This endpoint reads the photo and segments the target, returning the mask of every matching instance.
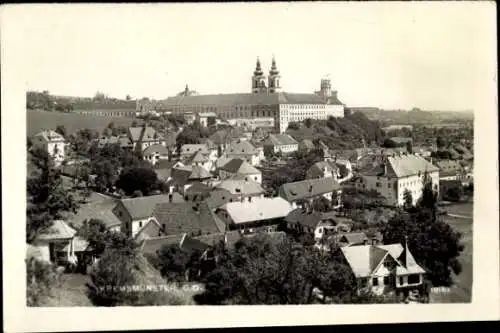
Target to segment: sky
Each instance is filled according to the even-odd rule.
[[[328,76],[341,101],[348,106],[371,106],[392,109],[419,107],[428,110],[472,110],[480,106],[485,80],[495,80],[496,43],[494,5],[487,2],[473,4],[464,2],[432,3],[363,3],[206,4],[92,5],[36,5],[19,7],[10,30],[17,33],[16,45],[19,49],[19,61],[22,65],[27,90],[48,90],[55,95],[92,96],[98,91],[122,99],[128,94],[135,98],[145,97],[162,99],[182,91],[186,85],[202,94],[249,92],[256,58],[260,57],[264,72],[269,71],[273,54],[282,76],[281,84],[285,92],[311,93],[319,89],[321,78]]]

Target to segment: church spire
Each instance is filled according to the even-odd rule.
[[[261,68],[261,65],[259,57],[257,57],[256,66],[256,70],[255,68],[254,75],[256,76],[263,75],[263,72]]]
[[[274,55],[273,55],[272,59],[272,63],[270,73],[270,75],[278,75],[279,73],[279,72],[277,68],[276,61]]]

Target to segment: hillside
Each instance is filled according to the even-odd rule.
[[[87,128],[97,130],[100,134],[107,127],[110,122],[114,122],[115,126],[130,126],[134,120],[141,124],[141,120],[133,118],[123,117],[93,116],[84,115],[73,113],[68,113],[45,111],[41,111],[27,110],[27,115],[26,119],[27,123],[27,135],[30,136],[35,134],[45,129],[54,129],[59,125],[63,125],[69,134],[73,133],[81,129]]]
[[[417,124],[432,124],[445,123],[468,122],[473,121],[473,112],[436,111],[423,111],[418,109],[409,111],[401,110],[384,110],[376,108],[349,108],[354,114],[358,113],[362,113],[370,119],[380,121],[381,125],[385,126],[395,124],[403,125],[404,124],[412,125]]]
[[[43,92],[29,91],[26,94],[26,105],[28,109],[40,109],[48,111],[54,110],[58,111],[87,110],[136,110],[136,104],[135,100],[125,100],[107,97],[102,94],[96,94],[95,98],[87,97],[61,96],[50,95],[47,91]]]
[[[384,135],[378,122],[370,120],[363,113],[356,113],[352,114],[348,114],[343,118],[331,118],[327,120],[312,120],[309,128],[304,123],[300,124],[298,129],[293,129],[289,128],[286,132],[299,141],[306,139],[312,140],[319,139],[332,149],[351,149],[363,147],[363,140],[366,144],[375,143],[382,143]]]

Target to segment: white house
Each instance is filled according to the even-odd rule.
[[[248,141],[239,139],[234,141],[227,147],[222,155],[222,157],[233,159],[234,158],[238,158],[243,159],[253,166],[259,166],[261,162],[264,158],[264,150],[255,147]]]
[[[220,182],[220,183],[215,186],[215,189],[221,190],[225,190],[232,194],[233,197],[238,200],[244,199],[250,201],[256,197],[264,197],[265,191],[259,183],[255,181],[250,179],[246,180],[242,179],[233,179],[229,178]]]
[[[55,220],[50,228],[45,232],[38,235],[31,245],[37,250],[39,259],[59,265],[59,263],[63,265],[69,263],[76,264],[77,260],[74,249],[74,239],[77,232],[62,220]]]
[[[150,146],[146,147],[142,153],[143,157],[143,159],[151,163],[153,166],[157,164],[158,161],[163,160],[168,160],[169,156],[169,150],[163,145],[159,144],[155,144]]]
[[[144,151],[148,147],[155,145],[159,145],[166,146],[166,142],[165,138],[152,127],[148,126],[143,126],[139,127],[128,127],[128,135],[131,141],[132,141],[132,145],[134,149],[140,149],[140,151]]]
[[[396,156],[386,157],[382,163],[378,163],[366,170],[361,171],[362,179],[361,188],[368,190],[375,190],[385,197],[390,205],[396,206],[400,206],[404,204],[404,193],[406,189],[411,193],[413,200],[413,204],[416,204],[417,200],[421,197],[425,179],[423,178],[427,172],[428,178],[432,183],[433,188],[439,193],[439,169],[435,166],[420,156],[414,155],[394,155]]]
[[[403,292],[423,286],[425,271],[415,260],[405,243],[404,247],[400,244],[390,244],[388,245],[362,245],[341,247],[341,251],[355,276],[357,281],[358,292],[364,290],[371,291],[378,295]]]
[[[330,177],[331,178],[308,179],[297,182],[282,184],[278,190],[278,195],[292,204],[294,209],[300,206],[304,207],[309,206],[313,201],[315,199],[323,197],[332,203],[334,207],[332,208],[338,208],[342,205],[341,198],[341,190],[340,185],[334,178]]]
[[[275,153],[281,152],[285,154],[293,152],[298,151],[298,142],[289,135],[287,134],[270,134],[264,142],[264,151]]]
[[[32,139],[32,145],[41,148],[47,152],[53,159],[56,165],[60,165],[65,158],[66,142],[62,135],[52,130],[47,130],[39,133],[35,135]]]

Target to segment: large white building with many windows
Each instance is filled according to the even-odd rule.
[[[202,94],[181,94],[159,101],[137,100],[137,112],[153,112],[171,114],[184,114],[189,113],[193,114],[214,113],[217,117],[236,123],[251,125],[255,122],[272,124],[277,132],[284,133],[290,122],[301,121],[308,118],[315,119],[326,119],[331,116],[338,117],[344,117],[344,106],[337,97],[337,92],[331,90],[330,79],[321,80],[321,90],[315,93],[290,93],[282,91],[281,76],[274,58],[267,78],[262,69],[260,60],[258,59],[251,80],[251,91],[247,93],[201,95]]]

